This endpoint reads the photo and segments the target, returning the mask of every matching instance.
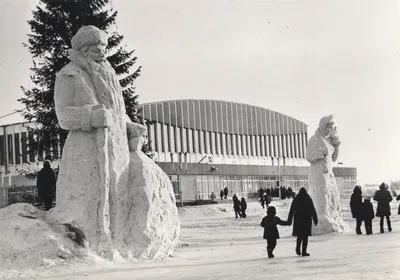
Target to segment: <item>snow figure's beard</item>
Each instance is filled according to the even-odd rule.
[[[80,51],[70,50],[70,55],[71,61],[75,63],[82,68],[89,74],[92,80],[96,93],[98,99],[100,103],[106,106],[106,108],[111,109],[117,112],[117,113],[121,113],[123,107],[120,100],[122,97],[122,91],[116,74],[110,63],[107,60],[99,62],[94,61],[91,57],[87,56],[85,57]]]

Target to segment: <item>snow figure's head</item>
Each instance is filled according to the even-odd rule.
[[[72,37],[71,42],[72,50],[78,51],[85,57],[89,57],[96,62],[101,62],[105,60],[106,56],[106,49],[108,42],[107,34],[103,31],[96,27],[91,25],[87,25],[89,26],[84,26],[79,29],[75,36]]]
[[[330,135],[334,128],[334,115],[333,114],[324,117],[320,119],[318,130],[322,135],[322,136],[326,137]]]

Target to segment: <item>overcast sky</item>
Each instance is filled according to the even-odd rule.
[[[118,30],[125,35],[128,48],[135,49],[139,62],[143,67],[142,75],[137,82],[137,92],[140,96],[140,102],[185,98],[206,98],[233,101],[256,105],[286,114],[307,123],[310,136],[314,133],[320,118],[331,113],[335,114],[342,142],[340,160],[344,165],[358,167],[360,183],[372,183],[400,179],[400,85],[400,47],[399,2],[391,0],[207,0],[112,0],[112,8],[119,10]],[[27,22],[37,0],[0,0],[0,74],[1,94],[0,111],[2,115],[23,107],[15,100],[23,95],[19,86],[29,87],[29,69],[32,57],[22,45],[29,30]],[[0,123],[8,123],[21,119],[14,117],[0,119]]]

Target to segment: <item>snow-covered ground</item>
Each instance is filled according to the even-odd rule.
[[[309,246],[310,257],[300,257],[295,254],[295,238],[291,236],[291,227],[282,226],[279,228],[281,236],[274,254],[275,259],[268,259],[266,255],[266,243],[262,238],[263,229],[259,225],[265,212],[256,201],[248,201],[247,219],[235,219],[231,204],[223,203],[217,205],[186,207],[180,210],[182,230],[180,243],[173,258],[155,262],[145,262],[133,264],[116,264],[93,259],[75,263],[69,263],[62,266],[48,264],[35,271],[14,271],[0,271],[0,279],[83,279],[87,280],[170,279],[254,279],[321,279],[325,280],[334,279],[400,279],[400,217],[397,213],[398,202],[392,202],[392,220],[393,232],[379,233],[379,222],[376,217],[373,222],[374,235],[368,236],[364,235],[358,236],[353,232],[310,237]],[[286,219],[291,200],[275,201],[271,204],[276,206],[279,218]],[[343,201],[343,216],[353,230],[355,222],[351,218],[347,201]]]

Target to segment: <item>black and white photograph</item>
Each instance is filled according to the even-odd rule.
[[[400,1],[343,0],[0,0],[0,279],[53,280],[187,280],[272,279],[277,280],[400,279]]]

